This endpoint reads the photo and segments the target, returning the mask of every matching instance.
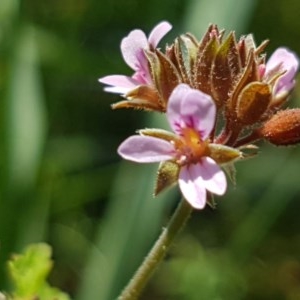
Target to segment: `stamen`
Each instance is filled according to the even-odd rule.
[[[182,144],[177,146],[178,153],[178,157],[179,157],[178,161],[181,165],[186,164],[192,163],[196,163],[200,161],[202,157],[207,155],[208,151],[208,142],[202,140],[201,136],[198,131],[193,128],[185,127],[187,128],[182,128],[181,132],[182,134]]]

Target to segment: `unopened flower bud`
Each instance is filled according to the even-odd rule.
[[[278,145],[292,145],[300,142],[300,108],[296,109],[289,109],[280,111],[276,114],[270,119],[259,129],[259,133],[261,137],[266,139],[273,144]]]

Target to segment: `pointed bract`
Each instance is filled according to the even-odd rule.
[[[171,161],[163,161],[165,162],[161,162],[158,169],[156,182],[154,194],[156,196],[161,192],[178,182],[178,176],[180,168],[175,162]]]

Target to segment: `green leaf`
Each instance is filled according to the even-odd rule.
[[[23,254],[19,254],[13,255],[12,259],[8,263],[8,270],[15,290],[12,293],[12,299],[33,299],[48,300],[66,300],[70,299],[68,295],[55,288],[51,287],[46,280],[48,275],[51,270],[53,263],[51,259],[51,249],[49,245],[40,243],[42,244],[32,244],[26,248]]]

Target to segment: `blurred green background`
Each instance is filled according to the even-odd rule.
[[[265,39],[271,40],[267,50],[269,55],[277,46],[285,45],[300,55],[300,2],[295,0],[200,0],[148,0],[57,0],[49,1],[27,0],[0,0],[0,143],[0,290],[10,291],[5,263],[12,253],[20,251],[30,243],[45,241],[53,247],[53,258],[55,263],[50,282],[79,300],[114,300],[141,261],[169,218],[180,196],[176,188],[153,200],[152,195],[156,166],[122,162],[115,152],[119,143],[139,128],[165,126],[160,115],[128,110],[111,111],[110,104],[119,100],[117,95],[104,93],[97,79],[108,74],[132,74],[121,58],[119,46],[121,39],[135,28],[142,28],[147,34],[160,20],[168,20],[174,27],[161,44],[171,42],[176,35],[189,31],[200,38],[209,23],[217,23],[221,29],[236,30],[238,35],[252,32],[258,44]],[[300,299],[300,179],[299,175],[300,147],[275,148],[264,143],[257,158],[237,164],[237,187],[230,184],[226,195],[218,200],[217,210],[195,211],[187,226],[178,238],[168,257],[156,273],[141,299],[211,299],[215,300],[228,299]],[[297,85],[288,107],[300,106],[300,85]]]

